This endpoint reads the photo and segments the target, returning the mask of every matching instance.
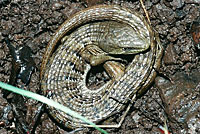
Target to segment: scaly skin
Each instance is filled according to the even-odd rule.
[[[144,17],[126,8],[113,5],[103,5],[99,6],[95,6],[84,10],[76,14],[63,23],[49,43],[43,59],[41,71],[41,87],[45,95],[48,90],[48,96],[52,99],[68,107],[84,116],[90,120],[97,123],[102,120],[107,118],[112,115],[123,110],[125,106],[124,104],[129,102],[135,94],[140,95],[145,91],[155,78],[156,74],[155,70],[159,69],[162,52],[162,48],[158,36],[145,20]],[[86,85],[86,77],[91,67],[92,66],[103,64],[103,66],[112,79],[101,87],[95,90],[89,89]],[[51,115],[59,122],[70,128],[80,127],[85,124],[81,121],[51,107],[48,107]],[[122,54],[126,55],[130,54],[135,56],[129,64],[125,66],[122,59],[113,57],[112,55],[120,55]]]

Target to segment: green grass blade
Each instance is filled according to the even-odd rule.
[[[105,134],[109,134],[106,131],[98,127],[93,123],[84,117],[78,114],[77,112],[73,111],[70,109],[50,99],[48,99],[48,98],[38,94],[25,90],[21,89],[5,83],[1,82],[0,83],[0,87],[7,90],[24,96],[28,97],[46,104],[62,111],[65,112],[65,113],[80,119],[81,120],[91,125],[95,128],[101,132]]]

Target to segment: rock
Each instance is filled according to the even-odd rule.
[[[164,58],[163,59],[165,64],[168,65],[176,64],[177,60],[176,56],[177,58],[176,54],[173,44],[169,44],[166,49],[164,56]]]

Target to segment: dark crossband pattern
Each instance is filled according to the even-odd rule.
[[[69,18],[59,29],[55,34],[48,46],[43,60],[41,72],[41,87],[45,95],[49,95],[51,99],[62,104],[79,113],[92,121],[97,123],[102,120],[107,118],[117,112],[124,110],[125,105],[135,94],[139,95],[148,89],[148,87],[152,82],[156,75],[155,69],[159,69],[162,52],[162,48],[158,37],[154,31],[145,20],[144,17],[135,12],[123,7],[115,6],[102,5],[89,8],[82,11]],[[121,74],[117,75],[115,71],[108,73],[110,75],[114,77],[98,89],[94,90],[89,89],[86,84],[88,72],[90,71],[92,62],[96,62],[95,56],[100,57],[99,55],[103,55],[102,58],[98,58],[97,63],[100,64],[104,64],[105,69],[110,70],[113,68],[120,68]],[[64,113],[51,107],[48,107],[50,114],[59,122],[70,128],[80,127],[85,124],[81,121]],[[118,59],[112,57],[109,55],[120,55],[122,54],[128,55],[130,54],[135,55],[131,62],[126,66]]]

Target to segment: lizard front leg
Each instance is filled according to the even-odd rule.
[[[106,71],[109,75],[110,77],[116,80],[118,80],[124,73],[125,67],[122,63],[116,62],[119,61],[124,61],[124,60],[120,58],[116,58],[109,55],[99,48],[98,46],[94,45],[88,45],[87,47],[80,52],[81,56],[88,62],[89,62],[91,66],[95,66],[98,65],[103,64],[103,66]]]

